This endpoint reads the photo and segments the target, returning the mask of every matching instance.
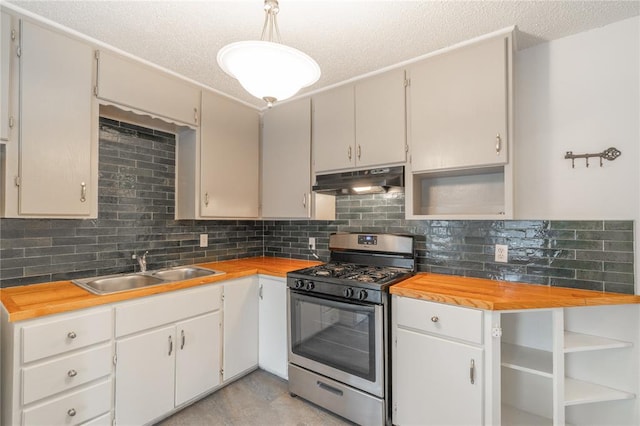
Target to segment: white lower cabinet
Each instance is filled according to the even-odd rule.
[[[288,379],[287,318],[287,291],[286,280],[272,277],[259,276],[259,344],[259,367],[284,379]]]
[[[8,322],[6,311],[2,310],[2,345],[2,390],[1,425],[72,425],[96,421],[101,418],[110,423],[112,417],[113,395],[113,319],[111,308],[101,307],[17,322]]]
[[[222,285],[213,285],[149,297],[116,306],[116,375],[115,397],[116,425],[147,424],[170,413],[185,403],[215,388],[220,384],[221,306]]]
[[[393,423],[399,425],[411,424],[438,425],[636,425],[640,424],[640,407],[637,396],[640,392],[639,343],[640,305],[585,306],[568,308],[531,309],[507,311],[487,311],[408,298],[394,295],[392,299],[393,377]]]
[[[234,280],[226,281],[224,285],[224,301],[223,305],[224,313],[223,364],[223,381],[226,382],[255,368],[258,364],[258,283],[257,275]]]
[[[482,342],[482,311],[456,307],[394,296],[392,309],[394,313],[393,326],[393,400],[393,423],[400,425],[484,425],[483,407],[484,401],[484,347],[480,344],[459,340],[461,335],[473,341]]]

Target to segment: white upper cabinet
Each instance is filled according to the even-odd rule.
[[[4,12],[1,13],[0,36],[0,143],[5,142],[9,140],[10,124],[10,120],[11,114],[9,109],[10,95],[10,74],[12,58],[15,58],[15,50],[13,47],[12,32],[15,37],[14,29],[12,25],[12,17]]]
[[[307,98],[277,106],[265,112],[263,117],[262,140],[262,218],[310,218],[311,188],[311,121],[310,100]]]
[[[106,51],[100,51],[96,54],[98,58],[98,70],[97,93],[98,98],[149,113],[180,122],[196,126],[199,121],[200,89],[196,86],[188,83],[178,78],[134,60]]]
[[[313,159],[315,172],[320,173],[346,169],[371,167],[402,163],[406,160],[405,116],[405,79],[404,70],[399,69],[362,80],[353,85],[347,85],[313,96]]]
[[[97,217],[97,111],[93,90],[93,50],[90,45],[30,22],[22,20],[20,35],[20,72],[19,77],[20,93],[19,116],[19,176],[8,176],[19,189],[17,208],[12,207],[16,201],[10,193],[6,194],[7,215],[39,217]]]
[[[186,129],[178,132],[177,140],[176,203],[176,219],[234,218],[254,218],[259,216],[259,116],[256,110],[213,92],[202,91],[202,120],[199,130]]]
[[[355,115],[356,145],[355,149],[357,166],[375,166],[402,163],[406,162],[405,111],[405,71],[400,69],[384,73],[358,82],[355,86]]]
[[[429,58],[408,68],[410,78],[409,103],[409,129],[413,172],[417,172],[497,165],[508,162],[508,64],[508,38],[503,36]]]
[[[210,92],[202,92],[202,118],[200,138],[200,216],[205,217],[229,217],[250,218],[259,216],[259,117],[257,111],[223,96]]]

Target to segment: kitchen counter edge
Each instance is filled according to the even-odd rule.
[[[486,310],[515,310],[624,304],[640,304],[640,296],[617,293],[613,293],[529,284],[498,281],[486,279],[428,273],[419,273],[410,278],[390,287],[390,293],[395,295],[424,300]]]
[[[201,263],[194,265],[226,272],[223,275],[204,277],[158,285],[124,292],[101,295],[95,295],[69,281],[61,281],[4,288],[0,289],[0,301],[8,316],[10,322],[26,320],[44,316],[99,306],[122,301],[210,284],[258,274],[280,277],[285,277],[288,272],[319,264],[315,261],[267,257],[253,257],[226,261]]]

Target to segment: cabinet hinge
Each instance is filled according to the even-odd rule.
[[[98,87],[96,84],[93,89],[93,94],[96,96],[98,96]]]
[[[260,285],[259,288],[259,299],[263,300],[263,285]]]
[[[15,176],[14,180],[15,186],[18,186],[19,187],[21,182],[20,177],[21,176]]]
[[[220,375],[223,375],[224,374],[224,370],[222,367],[220,370]]]
[[[405,153],[408,153],[409,151],[409,147],[406,143],[405,145]]]
[[[501,327],[493,327],[491,331],[492,331],[492,337],[501,337],[502,335],[502,331]]]
[[[222,293],[221,296],[221,301],[224,301],[224,293]]]
[[[100,51],[98,50],[97,49],[94,53],[95,60],[96,59],[100,59]]]
[[[411,80],[409,79],[405,79],[404,82],[404,87],[409,87],[411,82]]]
[[[8,122],[8,124],[9,128],[13,128],[15,123],[14,121],[14,117],[12,116],[10,116]]]
[[[11,40],[14,41],[16,40],[17,36],[16,30],[14,29],[12,29],[11,32]]]

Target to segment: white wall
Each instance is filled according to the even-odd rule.
[[[518,52],[515,57],[515,166],[515,216],[519,219],[604,219],[635,220],[635,243],[636,293],[640,294],[639,278],[640,274],[640,131],[640,16],[540,45]],[[623,154],[612,162],[605,160],[602,169],[596,158],[590,160],[590,167],[586,169],[584,160],[576,160],[575,169],[571,169],[571,161],[564,159],[565,151],[571,151],[575,154],[600,152],[611,146],[618,148]]]
[[[640,18],[636,17],[593,30],[540,45],[518,52],[515,57],[515,177],[516,217],[523,219],[640,219],[640,178],[638,162],[640,158]],[[571,161],[564,159],[565,151],[572,151],[576,154],[600,152],[612,145],[622,151],[622,155],[614,161],[605,161],[601,169],[597,159],[590,159],[590,167],[586,169],[584,160],[576,160],[575,169],[571,169]]]

